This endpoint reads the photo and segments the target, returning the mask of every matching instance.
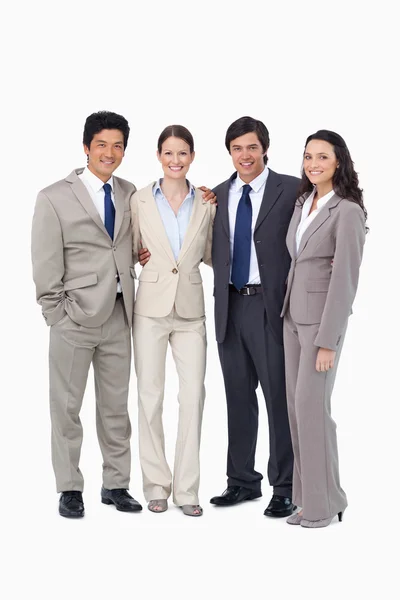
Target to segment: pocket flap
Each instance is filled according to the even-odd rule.
[[[149,271],[144,268],[141,272],[139,277],[139,281],[148,282],[155,282],[157,281],[159,276],[158,272],[150,271]]]
[[[310,292],[328,292],[330,281],[330,279],[321,279],[319,280],[310,280],[306,281],[305,286],[307,291]]]
[[[201,274],[200,272],[196,272],[194,273],[190,273],[189,275],[189,279],[191,283],[202,283],[202,279]]]
[[[137,279],[137,278],[136,274],[135,269],[134,267],[130,267],[130,272],[131,276],[135,279]]]
[[[64,282],[64,291],[72,290],[91,286],[96,284],[98,280],[97,273],[93,273],[87,275],[78,277],[68,280]]]

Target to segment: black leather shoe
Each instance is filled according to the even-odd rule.
[[[71,518],[79,518],[84,516],[84,507],[82,495],[81,491],[66,491],[61,493],[59,504],[59,514],[64,517]]]
[[[252,500],[261,497],[262,495],[261,491],[252,490],[242,486],[228,486],[222,495],[211,498],[210,503],[219,506],[231,506],[239,503],[246,500]]]
[[[264,515],[270,517],[277,517],[277,518],[290,516],[297,508],[292,502],[291,498],[278,495],[273,495],[271,500],[268,506],[264,512]]]
[[[138,502],[130,495],[126,489],[112,489],[110,490],[103,487],[101,489],[101,503],[109,505],[114,504],[117,510],[125,512],[136,512],[142,510],[142,505]]]

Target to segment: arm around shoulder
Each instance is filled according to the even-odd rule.
[[[214,224],[216,213],[216,209],[217,209],[216,205],[211,205],[211,203],[209,207],[210,213],[210,217],[208,229],[207,236],[206,244],[203,258],[203,262],[212,268],[212,248],[213,234]]]

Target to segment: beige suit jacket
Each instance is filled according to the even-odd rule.
[[[166,317],[174,307],[182,318],[197,318],[203,316],[205,312],[202,279],[199,267],[201,260],[211,266],[211,256],[212,236],[216,207],[203,200],[201,191],[196,189],[191,217],[181,250],[176,261],[153,195],[153,183],[134,194],[131,201],[134,263],[138,262],[138,252],[141,247],[147,247],[151,254],[150,260],[141,271],[139,278],[139,285],[134,310],[136,314],[149,317]]]
[[[67,313],[78,324],[89,327],[96,327],[104,324],[114,309],[117,287],[117,277],[119,276],[128,319],[131,325],[134,299],[134,279],[135,275],[132,258],[132,242],[130,220],[130,199],[135,190],[134,184],[117,177],[113,178],[116,213],[115,219],[114,242],[110,239],[98,212],[84,184],[78,176],[84,169],[78,169],[62,180],[42,190],[38,195],[33,219],[32,236],[32,251],[33,273],[38,303],[42,306],[43,315],[48,325],[53,325]]]
[[[296,323],[305,325],[320,324],[318,333],[314,345],[336,351],[352,307],[357,288],[366,230],[363,211],[356,203],[340,198],[335,194],[321,210],[303,234],[298,252],[296,252],[296,233],[301,217],[302,206],[297,202],[287,233],[287,244],[292,260],[287,282],[287,289],[281,316],[284,316],[289,306],[291,316]]]

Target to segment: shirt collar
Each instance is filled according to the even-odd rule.
[[[254,192],[259,192],[262,187],[265,183],[268,177],[269,171],[268,167],[265,165],[264,169],[256,178],[252,180],[249,184]],[[244,181],[238,175],[236,179],[236,191],[240,191],[243,186],[246,185]]]
[[[318,199],[317,204],[317,209],[319,209],[323,207],[333,196],[335,194],[334,190],[331,190],[330,192]],[[315,195],[316,191],[316,187],[314,187],[314,188],[310,195],[307,199],[307,205],[311,205]]]
[[[153,189],[153,194],[155,198],[157,194],[161,194],[164,198],[164,195],[161,188],[161,184],[163,180],[161,177],[159,180],[155,182]],[[188,197],[193,198],[194,198],[195,194],[195,189],[193,185],[187,180],[186,181],[186,182],[189,188],[189,191],[185,199],[185,201]]]
[[[81,175],[90,186],[93,190],[96,193],[103,190],[104,182],[102,181],[86,167],[85,167]],[[106,183],[110,184],[113,191],[113,177],[112,175]]]

